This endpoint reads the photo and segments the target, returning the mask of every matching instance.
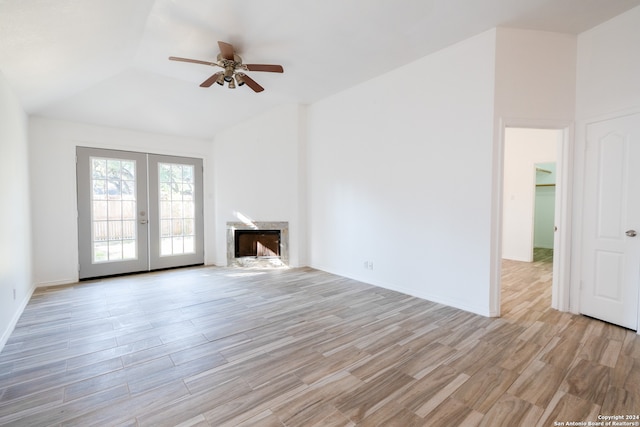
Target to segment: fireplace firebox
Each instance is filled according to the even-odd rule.
[[[226,222],[227,248],[227,266],[250,268],[274,268],[287,267],[289,263],[289,223],[285,221],[245,221],[241,222]],[[247,234],[242,237],[243,232]]]
[[[234,230],[235,252],[235,258],[250,257],[255,257],[259,258],[266,257],[280,257],[281,235],[280,230],[238,230]]]

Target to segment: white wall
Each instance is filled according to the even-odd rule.
[[[587,172],[584,168],[585,130],[588,123],[632,113],[640,113],[640,56],[638,48],[640,44],[640,7],[637,7],[578,36],[577,81],[577,114],[574,181],[576,185],[574,196],[573,221],[575,228],[573,243],[571,302],[571,311],[579,312],[579,291],[582,274],[581,250],[582,246],[582,209],[583,192],[582,183]]]
[[[537,122],[547,127],[549,122],[561,124],[573,122],[575,110],[576,53],[577,39],[572,35],[548,32],[506,28],[498,28],[496,47],[496,120]]]
[[[579,35],[578,40],[577,101],[577,116],[578,120],[597,118],[602,115],[640,108],[640,56],[639,52],[640,40],[640,7],[636,7],[630,11]]]
[[[477,36],[309,106],[308,174],[310,265],[317,268],[485,315],[489,315],[489,284],[495,45],[495,30]],[[373,261],[373,269],[364,269],[364,261]]]
[[[240,222],[242,217],[257,221],[289,221],[289,264],[294,267],[306,264],[305,216],[304,211],[306,200],[304,157],[304,127],[305,117],[304,108],[296,105],[286,105],[272,110],[215,135],[214,147],[216,242],[216,265],[227,265],[226,244],[226,222]]]
[[[31,254],[31,234],[30,217],[28,160],[27,117],[1,72],[0,75],[0,226],[0,352],[4,346],[33,290]]]
[[[208,170],[211,143],[204,140],[147,133],[34,117],[30,117],[29,123],[31,198],[32,209],[34,280],[38,286],[72,283],[78,281],[78,242],[76,208],[75,146],[84,146],[203,158],[205,171],[205,241],[213,238],[213,223],[207,214],[210,208],[211,190],[207,181],[211,179]]]
[[[562,132],[558,130],[546,129],[508,128],[505,131],[503,226],[502,258],[527,262],[533,261],[534,219],[536,192],[536,163],[549,162],[555,161],[557,156],[556,149],[562,137]]]
[[[492,223],[491,312],[498,315],[500,308],[500,290],[503,194],[502,187],[502,164],[504,132],[505,127],[516,127],[564,129],[564,137],[559,158],[561,174],[559,180],[562,203],[555,207],[567,217],[571,212],[572,181],[573,133],[575,110],[575,85],[577,37],[571,35],[518,29],[498,28],[496,53],[495,136],[494,162],[497,166],[494,170]],[[569,268],[564,267],[569,264],[570,254],[562,250],[571,246],[572,232],[569,219],[564,218],[559,223],[558,237],[559,243],[554,258],[558,263],[554,267],[554,288],[552,292],[552,305],[556,308],[567,310],[568,306],[567,292],[559,287],[569,282]]]

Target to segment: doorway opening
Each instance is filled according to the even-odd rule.
[[[504,132],[502,190],[502,240],[500,258],[500,313],[504,316],[520,316],[532,309],[546,309],[552,306],[558,309],[559,282],[559,264],[564,249],[557,230],[564,217],[562,207],[566,205],[563,199],[563,152],[566,147],[566,131],[562,129],[515,127],[505,127]]]

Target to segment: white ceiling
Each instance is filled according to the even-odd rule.
[[[640,0],[248,0],[242,2],[231,0],[0,0],[0,71],[10,83],[29,114],[153,132],[210,138],[218,131],[275,106],[286,103],[308,104],[386,72],[476,34],[497,26],[514,27],[577,34],[640,4]],[[266,90],[256,94],[245,85],[234,90],[216,85],[202,89],[198,85],[217,70],[205,65],[168,61],[169,55],[212,61],[218,53],[217,40],[232,43],[245,62],[282,64],[285,70],[284,74],[248,72]]]

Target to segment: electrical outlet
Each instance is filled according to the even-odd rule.
[[[366,269],[368,269],[368,261],[364,261],[363,263],[363,267]]]
[[[14,287],[13,292],[13,300],[15,301],[17,297],[16,294],[16,290]]]
[[[368,268],[369,270],[373,270],[374,269],[374,265],[373,261],[368,261]]]

